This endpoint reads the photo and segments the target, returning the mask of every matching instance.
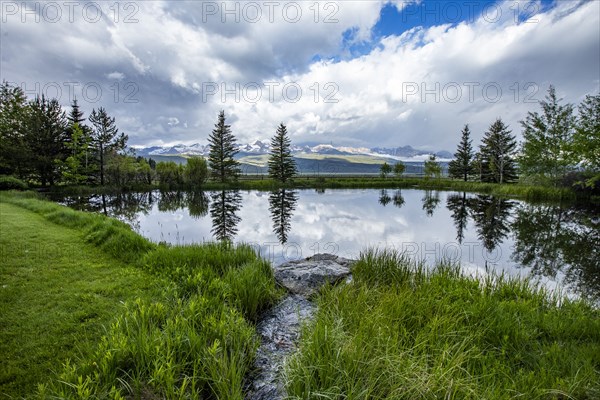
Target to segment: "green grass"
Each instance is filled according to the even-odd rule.
[[[19,397],[35,391],[36,384],[46,380],[54,371],[58,371],[65,360],[87,355],[91,346],[100,340],[104,329],[123,308],[123,303],[138,298],[149,300],[161,293],[160,280],[109,256],[91,244],[83,244],[80,232],[50,223],[41,216],[2,201],[0,205],[0,265],[0,392],[6,396]]]
[[[20,230],[29,238],[28,245],[49,255],[23,251],[22,261],[29,276],[18,278],[25,282],[13,290],[19,294],[19,308],[2,314],[2,336],[12,354],[6,389],[9,395],[32,394],[35,382],[40,382],[36,397],[73,399],[104,398],[118,399],[133,398],[243,399],[243,378],[252,366],[258,341],[253,324],[263,310],[273,304],[279,296],[269,264],[259,258],[248,245],[234,246],[228,243],[173,247],[153,244],[133,232],[127,225],[101,215],[79,212],[37,198],[32,193],[0,193],[0,205],[13,213],[13,227],[2,219],[3,257],[10,266],[20,259],[9,251],[22,239],[14,233]],[[103,312],[94,294],[103,292],[114,293],[107,301],[113,307],[97,318],[94,312]],[[29,343],[24,333],[32,335],[48,324],[46,340]],[[42,352],[53,349],[45,358],[45,366],[36,365],[30,345]],[[72,282],[95,282],[93,294]],[[18,227],[28,220],[35,220],[38,226],[26,231]],[[28,381],[22,385],[15,378],[8,381],[10,370]],[[55,239],[58,233],[68,236],[68,246]],[[8,309],[16,299],[8,296],[2,307]],[[96,279],[92,267],[102,271],[104,280]],[[51,275],[43,275],[43,265],[47,261]],[[49,303],[46,293],[54,293],[55,301]],[[49,370],[55,371],[55,376],[47,380]],[[73,351],[67,352],[62,348],[74,345]],[[89,337],[76,334],[83,329]],[[73,319],[84,327],[73,326]],[[73,360],[61,365],[68,356]],[[26,286],[33,278],[35,286]],[[123,280],[131,274],[131,282]],[[43,243],[53,243],[48,249]]]
[[[353,270],[354,282],[324,291],[320,296],[316,319],[304,327],[298,352],[290,359],[286,368],[287,389],[291,398],[310,399],[600,399],[600,311],[583,302],[562,299],[534,288],[528,281],[503,277],[489,278],[479,280],[461,275],[458,268],[442,264],[431,273],[397,253],[370,250],[363,254]]]

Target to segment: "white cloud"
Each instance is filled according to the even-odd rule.
[[[57,23],[21,21],[21,14],[3,16],[1,61],[2,79],[27,85],[28,90],[54,82],[63,87],[69,82],[78,83],[75,92],[86,112],[103,104],[112,113],[133,144],[205,142],[220,109],[224,109],[240,142],[271,137],[279,121],[287,124],[294,141],[318,141],[361,146],[406,145],[453,150],[463,124],[470,123],[476,139],[496,117],[503,117],[516,134],[520,131],[518,121],[542,99],[549,84],[554,84],[568,102],[579,102],[585,94],[599,91],[600,51],[597,44],[600,33],[600,2],[561,1],[548,11],[531,16],[533,23],[515,22],[514,0],[499,4],[500,19],[492,21],[489,13],[472,22],[412,29],[399,35],[378,39],[370,53],[357,58],[348,57],[343,38],[358,42],[372,40],[372,30],[386,1],[298,2],[301,12],[297,22],[291,22],[290,15],[276,9],[270,22],[265,5],[259,2],[261,17],[253,24],[240,2],[155,1],[134,3],[134,9],[120,4],[118,19],[109,3],[101,3],[105,18],[92,24],[76,7],[74,22],[67,21],[67,10],[63,10],[63,19]],[[210,4],[240,9],[239,24],[232,20],[235,14],[210,13]],[[102,86],[101,99],[86,99],[82,90],[91,83]],[[303,92],[296,101],[284,97],[284,84],[297,84]],[[263,85],[261,101],[251,101],[256,85],[274,81],[273,98]],[[213,81],[218,89],[214,95],[205,95]],[[391,2],[400,10],[408,2],[395,0]],[[66,106],[70,102],[65,90],[60,102]],[[222,89],[236,89],[234,94],[224,93]],[[310,62],[317,54],[323,61]],[[522,7],[520,19],[528,16]]]

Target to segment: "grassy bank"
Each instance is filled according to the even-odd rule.
[[[251,190],[273,190],[281,188],[308,189],[349,188],[409,188],[447,190],[474,192],[502,197],[518,198],[531,201],[542,200],[562,201],[567,200],[574,200],[580,197],[588,197],[571,189],[546,186],[536,186],[521,184],[499,184],[476,182],[468,182],[443,178],[439,179],[428,179],[417,177],[396,178],[396,177],[383,178],[376,176],[341,177],[337,176],[300,176],[285,185],[271,179],[252,176],[242,177],[239,181],[224,184],[210,181],[202,185],[201,190],[228,190],[232,189]],[[51,190],[70,194],[113,193],[123,191],[145,191],[159,189],[179,189],[184,190],[189,189],[184,186],[162,187],[158,185],[145,185],[129,188],[77,186],[73,187],[56,187]]]
[[[442,266],[430,274],[396,253],[370,251],[364,254],[354,268],[354,282],[321,293],[316,319],[304,328],[298,353],[291,359],[287,367],[287,388],[291,398],[312,399],[514,399],[598,399],[600,395],[600,312],[581,302],[558,299],[534,288],[526,281],[501,278],[482,281],[460,275],[456,267]]]
[[[22,396],[35,390],[36,384],[46,380],[66,359],[88,354],[90,347],[100,340],[103,330],[122,309],[121,303],[139,298],[147,302],[160,293],[160,280],[110,257],[94,246],[82,243],[79,232],[52,224],[40,216],[16,206],[2,202],[0,206],[0,218],[2,225],[0,232],[0,355],[0,393],[9,396]]]
[[[117,306],[117,300],[112,302],[113,308],[90,330],[90,340],[77,342],[63,330],[48,332],[49,341],[76,343],[77,350],[66,354],[49,354],[46,362],[58,375],[38,388],[38,398],[164,398],[243,399],[243,378],[251,366],[258,342],[252,323],[261,311],[275,301],[279,295],[268,263],[262,260],[247,246],[220,244],[169,247],[156,245],[139,236],[123,223],[100,215],[78,212],[34,197],[30,194],[2,193],[0,199],[1,206],[14,214],[14,231],[8,233],[6,248],[11,249],[10,237],[27,218],[36,220],[40,226],[30,231],[20,231],[30,236],[33,248],[53,238],[39,237],[39,232],[56,230],[68,235],[73,262],[81,267],[81,280],[93,280],[84,261],[92,259],[111,280],[110,285],[96,282],[101,287],[113,285],[127,293],[125,306]],[[20,308],[33,310],[30,331],[41,323],[50,325],[62,323],[61,318],[79,317],[81,298],[76,296],[62,315],[58,306],[41,299],[26,288],[20,291]],[[53,258],[57,249],[50,248],[54,280],[40,279],[35,290],[39,292],[55,290],[58,303],[65,302],[73,294],[59,286],[74,275],[72,267],[64,258]],[[13,343],[15,362],[26,364],[40,377],[48,372],[47,368],[39,368],[27,352],[27,342]],[[149,277],[150,282],[160,282],[162,290],[144,290],[144,281],[140,279],[130,285],[118,278],[127,270]],[[32,275],[38,274],[40,259],[28,251],[22,256]],[[20,335],[24,327],[15,325],[12,334],[3,324],[1,336]],[[13,386],[13,394],[31,393],[31,386],[20,392]],[[3,256],[11,262],[15,257],[6,249]],[[62,366],[65,356],[76,358]],[[44,321],[41,315],[56,315]],[[33,375],[28,382],[40,381]],[[137,295],[136,286],[144,293]],[[2,233],[6,232],[4,218]],[[92,301],[91,310],[97,306]]]

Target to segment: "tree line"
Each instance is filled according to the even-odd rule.
[[[217,123],[209,137],[209,150],[208,161],[201,157],[189,157],[185,166],[170,162],[160,162],[135,156],[134,150],[127,147],[128,136],[119,131],[114,118],[102,107],[93,110],[86,120],[75,98],[67,115],[57,100],[39,96],[32,100],[28,100],[23,90],[4,81],[0,87],[0,176],[6,175],[45,186],[58,184],[79,185],[110,185],[123,187],[134,184],[152,184],[157,180],[161,185],[199,187],[209,178],[221,182],[236,181],[240,174],[240,163],[234,158],[237,153],[236,140],[225,120],[224,110],[220,112]],[[272,140],[269,161],[269,176],[283,183],[292,179],[298,172],[291,154],[291,145],[285,124],[281,123]]]
[[[524,120],[520,121],[523,131],[523,142],[518,146],[515,137],[499,117],[485,133],[478,151],[473,150],[468,123],[462,130],[461,139],[448,170],[450,177],[465,180],[478,180],[484,182],[509,183],[518,179],[524,182],[556,186],[577,184],[595,187],[600,181],[600,95],[587,95],[579,106],[579,114],[575,115],[575,107],[571,104],[561,105],[554,86],[550,86],[545,99],[539,102],[541,112],[529,112]]]

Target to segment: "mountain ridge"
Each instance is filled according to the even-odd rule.
[[[375,157],[381,157],[401,161],[425,161],[431,154],[435,155],[439,161],[449,160],[454,157],[450,152],[443,150],[434,152],[416,149],[409,145],[394,147],[378,147],[368,148],[364,147],[334,146],[331,144],[303,145],[291,145],[292,155],[306,155],[306,154],[334,156],[361,155]],[[179,144],[172,146],[164,146],[134,147],[137,155],[146,157],[153,156],[207,156],[209,153],[209,145],[203,145],[199,143],[189,145]],[[242,144],[237,145],[238,153],[237,157],[242,157],[250,155],[259,155],[268,154],[270,150],[270,144],[257,140],[252,143]]]

